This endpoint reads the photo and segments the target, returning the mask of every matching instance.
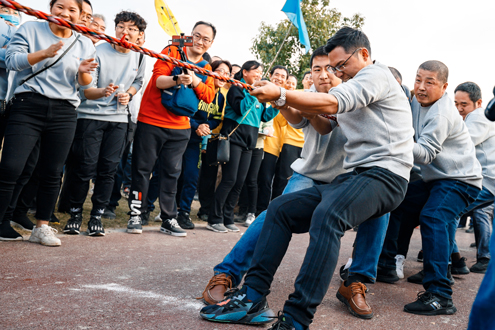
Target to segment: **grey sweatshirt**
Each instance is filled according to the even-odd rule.
[[[435,180],[448,179],[461,181],[482,189],[482,172],[480,163],[476,158],[475,148],[465,124],[451,100],[446,93],[440,99],[431,106],[423,108],[414,97],[412,103],[413,124],[417,143],[414,144],[414,161],[421,169],[423,180],[427,182]]]
[[[375,64],[369,65],[359,71],[354,78],[330,90],[329,94],[334,95],[338,101],[338,120],[343,132],[347,139],[345,150],[347,154],[344,164],[344,169],[352,169],[358,167],[372,167],[377,166],[388,170],[408,180],[413,163],[413,130],[409,103],[402,89],[386,66],[375,61]]]
[[[8,45],[16,31],[16,27],[11,26],[7,24],[3,19],[0,19],[0,100],[5,100],[7,95],[8,89],[8,73],[5,62],[6,48],[3,48]]]
[[[94,100],[88,100],[84,95],[84,90],[91,87],[100,88],[105,88],[111,83],[117,85],[124,84],[124,90],[127,91],[130,87],[134,87],[138,92],[143,84],[146,62],[144,58],[140,66],[139,65],[140,54],[135,52],[121,53],[115,50],[109,42],[96,46],[96,59],[98,66],[93,75],[93,82],[89,85],[80,88],[80,94],[82,102],[78,109],[78,118],[115,122],[128,122],[128,118],[127,114],[121,114],[117,113],[117,98],[115,93],[108,97],[105,97]]]
[[[483,186],[495,195],[495,123],[488,120],[485,115],[483,108],[479,108],[466,115],[465,122],[476,150],[476,157],[480,163],[482,168]]]
[[[78,40],[66,55],[54,66],[26,82],[20,86],[20,82],[32,74],[55,62],[60,55],[66,50],[79,34],[73,31],[71,37],[67,38],[61,38],[54,35],[50,29],[48,22],[31,21],[25,23],[20,27],[8,46],[6,53],[6,65],[8,70],[20,71],[15,76],[12,87],[15,94],[26,92],[35,92],[52,99],[63,99],[68,101],[77,108],[80,102],[76,87],[78,70],[81,61],[89,58],[93,58],[95,54],[95,49],[90,39],[82,36]],[[63,40],[64,46],[55,57],[44,60],[34,65],[29,65],[27,54],[46,49],[53,44]]]

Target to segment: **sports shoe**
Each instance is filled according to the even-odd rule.
[[[49,224],[54,225],[60,225],[60,221],[53,212],[50,218],[49,223]]]
[[[244,223],[246,220],[248,214],[244,213],[240,214],[235,214],[234,217],[234,222],[237,223]]]
[[[178,224],[176,219],[168,219],[163,221],[160,230],[163,233],[170,235],[179,237],[183,237],[187,236],[187,234]]]
[[[383,268],[378,266],[377,270],[377,274],[376,281],[381,282],[392,284],[400,280],[395,269],[392,270]]]
[[[236,225],[232,224],[227,224],[229,225],[225,225],[225,228],[230,232],[239,232],[240,230]]]
[[[131,216],[128,222],[127,229],[127,233],[137,234],[141,234],[142,232],[142,226],[141,217],[138,215],[133,215],[135,216]]]
[[[273,311],[269,307],[266,298],[262,297],[257,303],[247,299],[247,291],[246,287],[244,287],[229,298],[217,304],[204,307],[200,312],[200,316],[204,319],[209,321],[227,323],[236,323],[253,325],[258,324],[264,324],[272,322],[275,315]]]
[[[37,243],[41,243],[42,245],[49,246],[60,246],[61,244],[61,240],[54,236],[56,232],[57,234],[57,230],[45,224],[42,225],[42,226],[38,228],[34,228],[29,239],[30,242]]]
[[[149,219],[150,213],[148,210],[147,212],[143,212],[141,215],[141,225],[143,226],[147,226],[149,223]]]
[[[64,228],[63,230],[64,234],[75,235],[80,233],[80,229],[82,222],[82,213],[80,212],[75,212],[71,211],[71,216]]]
[[[200,220],[207,222],[208,220],[208,214],[202,213],[198,213],[197,216]]]
[[[473,243],[471,243],[470,246],[472,248],[476,248],[477,246],[475,242]]]
[[[34,225],[29,218],[26,213],[21,211],[21,212],[15,210],[12,217],[11,221],[11,225],[13,225],[20,228],[21,229],[29,231],[33,231]]]
[[[296,327],[292,318],[292,317],[287,314],[282,313],[284,312],[279,311],[277,318],[277,321],[267,330],[296,330]],[[304,328],[305,330],[310,328]]]
[[[345,268],[346,266],[347,265],[343,265],[340,267],[339,274],[340,278],[342,281],[346,281],[348,279],[349,273],[349,268]]]
[[[115,207],[107,206],[104,211],[102,215],[101,216],[102,218],[107,219],[113,220],[116,219]]]
[[[481,258],[477,260],[477,261],[470,269],[470,271],[474,273],[478,273],[485,274],[487,270],[488,265],[490,261],[490,259],[486,258]]]
[[[452,299],[448,299],[427,291],[423,291],[418,294],[418,298],[415,302],[408,304],[404,306],[404,311],[409,313],[423,315],[450,315],[454,314],[457,310],[453,303]]]
[[[228,231],[226,227],[222,224],[221,223],[217,224],[212,224],[208,223],[206,227],[206,228],[215,232],[223,233],[227,233]]]
[[[456,262],[452,261],[451,273],[455,275],[465,275],[470,273],[470,271],[467,266],[465,262],[467,259],[464,257],[463,257],[457,261]]]
[[[23,237],[11,227],[11,222],[9,221],[3,221],[0,225],[0,241],[22,241]]]
[[[218,303],[225,299],[224,293],[231,289],[232,289],[232,277],[223,273],[215,275],[211,278],[203,292],[202,297],[205,304],[210,305]]]
[[[347,287],[345,286],[345,282],[342,282],[340,287],[336,295],[339,300],[346,305],[350,313],[358,318],[369,319],[373,318],[373,313],[371,308],[366,301],[366,292],[367,288],[363,283],[357,282],[352,283]]]
[[[87,231],[89,236],[105,236],[105,232],[103,226],[101,222],[101,216],[99,216],[91,215],[90,219],[88,223],[88,227]]]
[[[404,277],[403,268],[404,268],[405,260],[405,256],[401,255],[397,255],[395,256],[396,262],[396,268],[397,276],[401,279],[405,278]]]
[[[189,213],[185,212],[179,212],[178,215],[177,221],[179,225],[182,229],[193,229],[195,228],[194,224],[191,219]]]
[[[161,215],[161,213],[159,213],[154,219],[155,222],[162,222]]]
[[[256,218],[254,213],[248,213],[246,217],[246,219],[243,225],[246,227],[248,227],[253,223]]]
[[[423,284],[423,280],[425,276],[424,270],[421,270],[421,271],[407,278],[407,281],[411,283],[420,284],[422,285]],[[452,276],[451,271],[451,266],[449,265],[448,269],[447,278],[449,279],[451,287],[452,286],[455,284],[455,281]]]
[[[423,250],[420,250],[417,257],[417,261],[419,262],[423,262],[424,258],[423,260]]]

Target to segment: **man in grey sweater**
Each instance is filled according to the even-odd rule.
[[[96,47],[96,60],[99,64],[93,82],[90,86],[83,86],[80,93],[82,102],[78,109],[78,119],[74,142],[72,147],[74,167],[72,171],[71,182],[69,189],[71,208],[71,216],[64,229],[65,234],[78,234],[82,221],[82,208],[88,192],[90,180],[96,177],[94,192],[92,198],[93,205],[88,226],[88,232],[90,236],[101,236],[105,234],[101,221],[101,216],[109,202],[110,196],[113,188],[114,176],[125,146],[129,115],[127,109],[127,104],[142,86],[145,72],[145,63],[139,54],[115,45],[105,43]],[[115,21],[117,38],[125,38],[127,42],[136,43],[137,39],[144,34],[147,23],[142,17],[135,13],[124,11],[116,15]],[[116,91],[119,85],[124,87],[123,91]]]
[[[476,199],[482,186],[481,166],[476,158],[475,149],[467,128],[451,100],[445,92],[448,85],[448,68],[440,61],[428,61],[420,65],[417,72],[414,89],[415,95],[412,104],[413,125],[415,130],[414,161],[420,167],[423,179],[409,184],[405,199],[397,209],[391,213],[389,228],[380,260],[380,266],[389,270],[395,270],[395,257],[397,250],[388,242],[397,240],[398,230],[390,230],[399,227],[401,222],[413,222],[419,220],[421,231],[424,256],[424,277],[422,282],[426,291],[419,295],[416,301],[405,306],[404,311],[411,313],[425,315],[454,314],[456,310],[451,297],[452,293],[451,285],[447,275],[450,255],[453,248],[456,220],[468,206]]]
[[[290,295],[278,320],[271,329],[283,328],[308,329],[317,307],[327,292],[338,259],[340,240],[345,231],[371,218],[382,216],[396,208],[405,197],[410,171],[413,165],[413,132],[408,100],[386,65],[371,61],[371,47],[368,39],[363,32],[345,26],[329,39],[325,48],[329,55],[331,72],[346,82],[334,88],[327,94],[312,94],[285,90],[267,82],[256,83],[257,88],[251,93],[262,102],[273,101],[279,107],[286,105],[315,114],[337,114],[339,124],[346,138],[344,168],[352,171],[340,175],[330,183],[281,196],[270,204],[262,232],[258,241],[251,266],[246,276],[243,288],[229,300],[203,309],[202,313],[212,320],[232,319],[235,315],[245,315],[244,323],[254,322],[271,313],[266,298],[275,273],[285,254],[293,234],[310,232],[310,241],[303,264],[295,283],[295,292]]]

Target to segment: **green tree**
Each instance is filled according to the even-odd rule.
[[[288,36],[274,64],[284,65],[288,68],[290,72],[298,77],[298,88],[302,88],[302,77],[305,71],[309,71],[309,64],[311,53],[305,54],[304,48],[299,41],[299,31],[287,18],[274,26],[268,25],[262,21],[257,37],[254,40],[250,50],[264,66],[266,71],[275,56],[287,34],[289,32]],[[335,34],[341,27],[346,26],[357,28],[361,28],[364,23],[364,17],[356,14],[351,17],[343,17],[341,13],[334,8],[329,7],[329,0],[303,0],[301,6],[303,14],[305,20],[312,49],[316,49],[320,46],[325,45],[328,38]]]

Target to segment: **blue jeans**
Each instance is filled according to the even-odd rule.
[[[483,188],[474,202],[469,205],[463,212],[463,214],[471,212],[471,217],[473,222],[477,251],[477,259],[484,258],[490,258],[490,251],[489,247],[491,234],[491,225],[493,217],[494,201],[494,195],[487,189],[484,186]],[[455,227],[453,233],[450,233],[455,240],[451,243],[453,248],[452,250],[454,253],[459,252],[455,239]],[[461,217],[456,218],[457,227]]]
[[[422,180],[409,183],[406,197],[399,207],[391,213],[390,223],[379,264],[383,268],[395,269],[397,249],[397,240],[400,223],[406,221],[416,221],[419,216],[424,256],[424,265],[425,277],[422,284],[426,290],[451,300],[452,291],[447,275],[448,264],[452,249],[453,233],[455,234],[458,219],[468,205],[472,203],[479,194],[480,189],[462,182],[454,180],[438,180],[426,183]]]
[[[370,282],[374,282],[376,277],[376,271],[379,255],[385,236],[388,224],[389,214],[384,215],[384,216],[366,221],[360,225],[356,237],[353,263],[349,271],[350,274],[360,274],[368,277]],[[224,259],[221,263],[214,267],[215,274],[223,273],[231,276],[233,281],[233,285],[236,286],[241,282],[243,276],[249,268],[254,253],[255,247],[261,232],[266,215],[266,211],[263,211],[249,227],[244,234],[231,251]],[[290,193],[313,187],[324,183],[313,180],[301,174],[294,172],[283,192],[284,195]],[[369,233],[376,233],[370,236]]]
[[[477,295],[472,307],[469,323],[468,330],[494,329],[495,325],[495,313],[493,313],[493,297],[495,294],[495,283],[494,279],[495,275],[495,263],[491,260],[490,262],[484,278],[481,284]],[[490,249],[495,250],[495,235],[492,235]]]

